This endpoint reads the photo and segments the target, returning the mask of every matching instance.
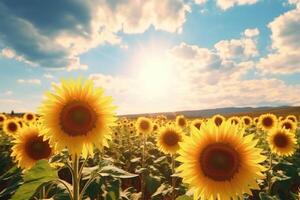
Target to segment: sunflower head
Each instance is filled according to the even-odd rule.
[[[192,121],[191,126],[192,127],[196,127],[194,128],[200,129],[201,128],[201,124],[204,122],[200,119],[196,119]]]
[[[280,124],[280,127],[288,130],[292,132],[295,132],[297,128],[297,124],[291,120],[287,118],[287,119],[280,121],[279,126]]]
[[[235,116],[233,116],[229,118],[228,121],[232,123],[234,125],[240,125],[241,121],[239,117]]]
[[[181,128],[185,128],[187,126],[187,122],[186,118],[182,115],[178,115],[176,118],[176,125],[180,127]]]
[[[270,148],[272,152],[280,156],[291,156],[295,152],[296,148],[297,141],[294,134],[285,129],[279,127],[273,129],[268,133],[268,137],[267,140]]]
[[[1,127],[7,118],[6,117],[4,114],[0,114],[0,129]]]
[[[253,121],[255,124],[256,125],[257,125],[259,121],[259,117],[254,117]]]
[[[265,169],[261,163],[267,158],[261,154],[262,149],[256,148],[257,140],[253,140],[254,135],[252,134],[245,136],[243,131],[237,125],[233,125],[230,121],[223,122],[220,126],[216,126],[213,121],[210,121],[202,125],[200,130],[196,129],[192,129],[192,134],[184,139],[180,146],[178,161],[182,163],[177,169],[179,176],[183,177],[183,182],[189,184],[191,191],[194,191],[194,199],[237,199],[238,196],[242,199],[243,193],[251,194],[251,189],[260,189],[256,181],[257,179],[265,178],[262,173]]]
[[[289,115],[285,118],[290,120],[297,124],[298,122],[296,121],[298,121],[296,116],[294,115]]]
[[[244,126],[248,127],[251,126],[252,122],[252,118],[248,116],[243,116],[242,119]]]
[[[153,124],[151,120],[151,119],[144,117],[139,117],[136,122],[136,128],[139,133],[146,134],[150,134],[153,130]]]
[[[27,169],[31,168],[38,160],[44,159],[48,159],[51,157],[54,152],[48,140],[44,140],[46,139],[41,135],[41,132],[42,128],[36,124],[30,124],[29,126],[25,125],[24,127],[20,129],[19,133],[15,138],[13,142],[14,144],[12,148],[12,152],[11,156],[18,162],[18,166],[22,168]]]
[[[23,115],[23,119],[24,121],[29,123],[37,121],[36,120],[36,115],[32,113],[26,113]]]
[[[220,126],[225,120],[225,117],[221,116],[223,115],[216,114],[218,115],[214,115],[212,118],[213,123],[214,122],[216,126]]]
[[[112,99],[104,95],[104,92],[102,88],[95,88],[91,80],[84,81],[80,79],[75,80],[72,79],[68,80],[62,80],[61,85],[53,85],[54,91],[48,92],[47,97],[40,109],[41,121],[44,125],[46,129],[43,133],[47,139],[49,139],[52,145],[57,147],[57,150],[61,150],[67,147],[71,154],[83,154],[84,157],[93,152],[94,145],[99,148],[104,146],[108,146],[107,140],[111,139],[111,127],[113,126],[116,119],[114,113],[115,108],[112,104]]]
[[[16,136],[16,135],[18,132],[20,128],[20,126],[18,122],[14,119],[9,119],[5,120],[5,121],[3,125],[3,129],[5,133],[11,136]]]
[[[173,126],[175,125],[171,126],[161,127],[158,132],[157,139],[157,145],[158,147],[163,153],[168,154],[174,154],[178,151],[179,147],[179,142],[182,142],[183,136],[182,130],[177,126]]]
[[[276,116],[273,114],[267,113],[269,114],[264,114],[259,117],[259,127],[266,131],[268,131],[277,126],[278,121]]]

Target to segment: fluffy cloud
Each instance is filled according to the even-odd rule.
[[[217,4],[221,9],[226,10],[232,7],[242,5],[249,5],[257,3],[260,0],[217,0]]]
[[[248,38],[238,39],[227,40],[223,40],[214,45],[216,46],[215,47],[218,52],[223,59],[233,59],[246,60],[249,58],[254,57],[258,55],[258,51],[256,45],[256,41],[253,39]]]
[[[65,0],[57,2],[52,1],[42,2],[27,2],[25,3],[6,0],[0,2],[0,40],[10,51],[4,50],[5,57],[29,62],[42,67],[63,68],[70,70],[81,69],[86,70],[87,66],[80,63],[78,56],[92,48],[105,43],[116,44],[121,43],[121,38],[116,34],[120,32],[129,33],[142,33],[151,26],[157,29],[173,32],[180,31],[189,8],[182,0],[170,0],[154,1],[150,0],[140,1],[131,0],[123,1],[111,1],[105,0],[95,1]]]
[[[256,28],[252,29],[247,29],[244,31],[244,35],[247,37],[253,37],[258,36],[260,32],[258,32],[260,31]]]
[[[268,55],[260,60],[257,67],[265,73],[291,73],[300,72],[300,36],[299,32],[300,28],[300,7],[295,9],[287,12],[274,19],[268,26],[271,30],[272,34],[271,35],[273,52]]]
[[[17,82],[21,84],[27,84],[40,85],[41,84],[41,80],[37,79],[25,79],[27,80],[23,79],[18,79]]]

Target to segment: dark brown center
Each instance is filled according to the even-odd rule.
[[[214,121],[217,126],[220,126],[222,124],[223,120],[221,117],[216,117]]]
[[[148,130],[150,126],[149,122],[145,120],[143,120],[140,122],[140,126],[141,130]]]
[[[249,118],[245,118],[244,121],[245,124],[248,125],[250,124],[250,119]]]
[[[235,149],[227,144],[223,143],[216,143],[208,146],[203,150],[200,156],[200,165],[204,175],[216,181],[227,181],[231,180],[238,171],[240,166],[240,160],[239,155]]]
[[[202,128],[201,127],[201,122],[198,122],[193,125],[198,129]]]
[[[186,120],[183,118],[179,118],[178,122],[179,126],[184,127],[186,124]]]
[[[51,148],[48,141],[43,141],[43,137],[39,136],[34,136],[28,140],[25,146],[25,149],[27,154],[30,158],[34,160],[38,160],[42,159],[49,158],[51,154]]]
[[[173,131],[167,131],[163,136],[164,145],[165,144],[169,146],[172,146],[177,145],[179,141],[179,137],[177,133]]]
[[[238,120],[234,119],[232,119],[231,122],[236,125],[237,123],[238,125]]]
[[[3,122],[4,121],[4,117],[2,116],[0,116],[0,122]]]
[[[34,118],[32,114],[27,114],[26,117],[26,119],[30,121],[34,119],[32,118]]]
[[[95,112],[89,105],[84,102],[78,101],[73,101],[65,106],[62,110],[60,116],[60,125],[64,132],[70,136],[75,136],[86,135],[96,126],[97,116]]]
[[[264,119],[263,117],[262,124],[266,127],[272,127],[273,125],[273,119],[270,117],[265,117]]]
[[[12,132],[16,132],[18,128],[17,124],[14,122],[10,122],[8,125],[8,130]]]
[[[286,147],[289,143],[289,141],[286,135],[281,133],[278,133],[274,136],[273,141],[274,143],[277,147],[282,148]]]
[[[292,124],[289,122],[284,122],[282,126],[283,128],[288,129],[292,129]]]

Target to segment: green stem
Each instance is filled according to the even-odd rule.
[[[142,134],[143,149],[142,152],[142,168],[146,167],[145,166],[146,154],[146,135],[144,134]],[[143,171],[141,179],[141,184],[142,200],[146,199],[145,198],[145,194],[146,184],[144,179],[145,179],[144,171]]]
[[[270,172],[272,168],[272,154],[270,151],[269,163],[269,167],[267,171],[267,174],[268,178],[267,176],[268,186],[268,194],[270,194],[271,190],[271,172]]]
[[[172,161],[172,178],[171,176],[172,184],[173,191],[172,194],[172,200],[175,200],[175,193],[176,181],[176,177],[174,177],[175,171],[175,157],[173,153],[171,157]]]
[[[79,159],[77,155],[78,154],[75,154],[73,162],[73,179],[72,177],[73,185],[72,183],[73,187],[73,200],[80,200],[80,188],[79,190],[80,185],[79,182],[80,184],[79,176],[80,178],[79,171]]]

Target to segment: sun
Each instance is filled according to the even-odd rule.
[[[149,99],[155,99],[163,97],[171,90],[176,82],[178,75],[176,75],[174,66],[172,65],[172,61],[168,55],[165,47],[158,45],[150,45],[141,49],[141,51],[137,53],[135,58],[136,60],[136,68],[135,75],[137,79],[137,86],[140,90],[144,92],[144,96]]]

